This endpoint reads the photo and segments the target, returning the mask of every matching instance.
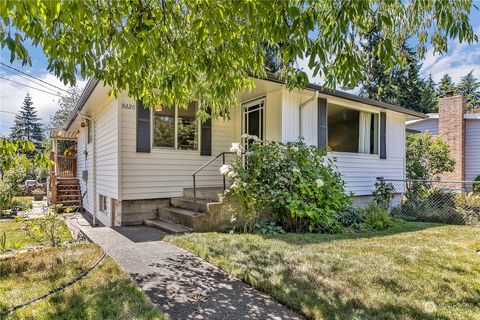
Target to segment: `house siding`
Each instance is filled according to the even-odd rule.
[[[438,127],[438,119],[427,119],[419,121],[418,121],[407,125],[407,128],[420,131],[420,132],[424,132],[428,130],[430,134],[434,135],[438,135],[439,130]]]
[[[468,119],[467,118],[466,123],[465,152],[465,180],[469,181],[473,181],[476,177],[480,175],[480,120]]]
[[[136,111],[132,109],[120,109],[121,115],[121,154],[120,161],[122,185],[122,200],[131,200],[165,198],[181,196],[184,188],[192,187],[192,173],[206,163],[214,156],[229,149],[235,138],[235,115],[232,113],[232,120],[228,121],[217,119],[212,122],[212,156],[201,156],[199,151],[179,150],[160,148],[152,148],[151,153],[136,153]],[[198,186],[222,186],[222,177],[218,171],[223,159],[219,158],[199,174],[197,178]],[[134,100],[122,94],[120,103],[135,104]]]
[[[111,204],[111,199],[118,200],[119,195],[118,190],[118,131],[117,121],[118,113],[117,102],[107,99],[95,109],[96,113],[90,116],[95,120],[96,170],[96,195],[93,194],[93,180],[94,176],[93,171],[93,140],[89,145],[87,142],[87,128],[80,128],[77,143],[78,156],[77,167],[78,177],[82,194],[85,195],[83,202],[83,206],[88,212],[93,213],[94,199],[94,195],[96,197],[97,213],[97,218],[105,225],[110,225],[110,215],[112,211]],[[104,213],[99,210],[99,204],[98,199],[100,194],[107,197],[107,209]],[[88,171],[88,177],[87,181],[82,179],[82,171]]]
[[[383,177],[387,179],[405,179],[405,117],[398,113],[387,111],[386,132],[387,159],[380,159],[379,155],[362,154],[356,153],[332,152],[328,154],[335,158],[337,168],[345,181],[347,191],[352,192],[356,195],[371,195],[377,177]],[[298,139],[299,133],[299,105],[313,96],[313,92],[288,91],[284,88],[282,106],[283,142],[294,141]],[[302,135],[308,145],[317,145],[317,98],[302,108]],[[382,109],[321,94],[320,97],[327,99],[327,103],[331,103],[357,109],[373,112],[380,112]]]

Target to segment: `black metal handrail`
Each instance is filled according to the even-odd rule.
[[[192,174],[193,181],[193,185],[194,205],[194,211],[196,214],[198,210],[197,206],[196,185],[196,175],[220,157],[222,157],[222,165],[226,164],[225,163],[226,157],[224,157],[228,154],[234,154],[234,152],[222,152],[211,159]],[[223,179],[223,189],[225,192],[226,186],[226,178],[224,174]]]

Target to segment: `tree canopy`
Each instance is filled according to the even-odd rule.
[[[165,0],[143,1],[79,1],[66,0],[62,1],[0,1],[0,45],[11,51],[11,60],[19,59],[26,63],[31,61],[25,46],[27,39],[42,47],[48,58],[48,69],[66,83],[75,84],[76,76],[93,77],[110,85],[115,93],[126,89],[134,99],[143,99],[146,105],[152,106],[161,102],[167,105],[176,104],[185,108],[194,97],[203,101],[202,107],[210,106],[215,117],[236,104],[235,93],[253,88],[254,83],[250,76],[265,77],[267,68],[265,62],[265,42],[270,48],[279,45],[276,61],[281,65],[279,75],[290,86],[304,86],[308,80],[306,72],[288,64],[303,58],[308,58],[308,66],[325,81],[324,85],[334,89],[336,84],[342,87],[353,87],[363,79],[362,68],[366,60],[360,41],[362,35],[376,28],[381,35],[374,49],[383,65],[390,67],[404,63],[406,56],[402,48],[406,39],[412,36],[418,39],[417,52],[421,58],[430,44],[435,52],[442,53],[447,50],[447,40],[452,39],[470,43],[478,40],[469,21],[469,15],[473,7],[472,0],[401,1],[363,0],[341,2],[333,0],[264,1],[260,0],[223,1]],[[198,114],[205,116],[204,108]]]
[[[466,104],[467,112],[478,112],[480,109],[480,81],[473,75],[473,71],[471,71],[461,79],[457,87],[458,93],[463,95],[466,98],[467,102]]]

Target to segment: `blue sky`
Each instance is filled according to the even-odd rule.
[[[458,82],[462,76],[473,70],[475,76],[480,79],[480,44],[467,45],[451,41],[449,44],[449,50],[447,54],[441,55],[434,55],[430,50],[423,61],[422,74],[425,78],[431,73],[434,79],[437,83],[444,73],[449,73],[455,82]],[[31,94],[34,104],[43,123],[47,124],[51,116],[57,108],[57,102],[58,98],[53,95],[38,91],[0,78],[0,134],[7,135],[13,123],[14,115],[18,111],[22,104],[23,99],[27,92]],[[35,47],[27,46],[32,59],[32,66],[22,66],[20,62],[16,61],[11,65],[14,67],[39,78],[47,82],[62,88],[68,88],[53,75],[46,72],[47,60],[41,49]],[[0,77],[34,86],[41,89],[43,88],[28,81],[18,75],[6,71],[4,67],[0,67]],[[471,17],[471,21],[476,33],[480,38],[480,13],[476,10]],[[8,51],[4,49],[0,49],[0,61],[10,65],[10,56]],[[299,66],[309,73],[312,82],[320,82],[320,79],[312,78],[305,61],[299,61]],[[81,88],[85,85],[86,81],[79,80],[78,84]],[[477,4],[480,5],[480,0]]]

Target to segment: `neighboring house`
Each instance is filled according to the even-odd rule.
[[[440,135],[450,148],[450,151],[456,162],[454,172],[450,173],[446,173],[441,176],[442,180],[463,181],[461,180],[471,181],[480,175],[480,114],[466,114],[466,101],[464,97],[450,93],[450,95],[439,100],[439,112],[435,113],[427,114],[425,119],[407,121],[407,129],[422,132],[428,131],[433,135]]]
[[[232,112],[230,120],[217,119],[201,124],[196,120],[196,109],[200,101],[193,101],[187,109],[157,107],[149,109],[122,92],[116,98],[108,95],[109,88],[96,81],[89,81],[76,107],[76,111],[65,130],[52,131],[50,136],[54,139],[76,136],[78,153],[76,174],[83,198],[83,207],[105,225],[138,224],[158,216],[164,219],[185,224],[196,229],[209,229],[203,225],[197,228],[192,220],[200,215],[192,213],[193,180],[192,174],[212,159],[228,150],[233,142],[240,142],[242,133],[255,135],[263,139],[287,142],[296,140],[301,136],[307,144],[321,146],[327,144],[346,183],[347,190],[352,192],[359,198],[371,196],[376,177],[405,179],[405,120],[420,118],[423,114],[392,105],[337,91],[327,91],[316,85],[311,84],[304,90],[289,90],[276,78],[270,76],[265,80],[255,79],[256,90],[237,94],[239,106]],[[196,175],[196,193],[199,211],[212,212],[213,206],[208,205],[222,189],[222,177],[219,171],[223,156],[219,156]]]

